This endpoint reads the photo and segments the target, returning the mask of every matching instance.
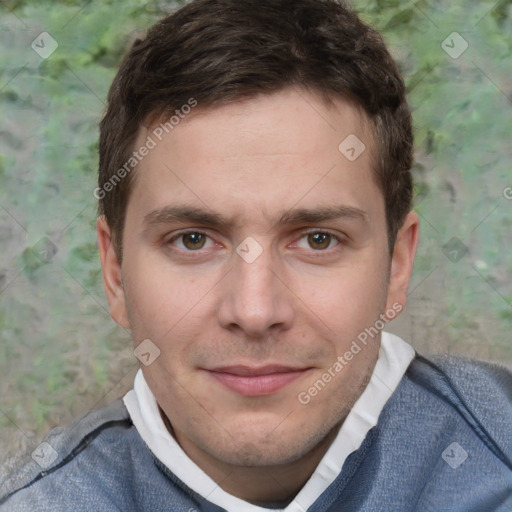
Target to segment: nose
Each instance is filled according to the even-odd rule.
[[[219,292],[220,299],[217,311],[219,322],[223,328],[233,331],[243,331],[245,336],[255,339],[265,339],[270,333],[291,328],[294,319],[293,293],[287,286],[283,271],[279,272],[280,266],[270,248],[266,248],[255,260],[245,259],[237,254],[234,255],[234,266],[222,281]]]

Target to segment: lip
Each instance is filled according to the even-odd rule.
[[[229,389],[244,396],[264,396],[277,392],[305,374],[311,368],[293,368],[276,365],[271,365],[257,368],[239,365],[219,368],[212,370],[207,370],[212,377]]]

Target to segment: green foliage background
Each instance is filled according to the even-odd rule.
[[[96,202],[93,196],[97,166],[97,126],[103,111],[106,94],[118,63],[129,43],[165,11],[181,3],[108,0],[103,2],[17,0],[0,2],[0,409],[0,460],[36,445],[43,432],[119,396],[130,386],[137,367],[129,336],[110,319],[102,287],[94,227]],[[447,0],[416,1],[366,0],[352,3],[363,18],[381,31],[404,72],[414,113],[417,150],[415,173],[417,184],[416,208],[422,219],[422,239],[409,299],[409,311],[392,327],[422,352],[450,352],[512,363],[512,347],[509,334],[512,326],[512,201],[504,198],[504,191],[512,185],[512,59],[512,0],[486,0],[455,3]],[[29,46],[42,31],[48,31],[60,46],[48,59],[41,59]],[[470,44],[464,55],[451,59],[440,45],[455,30]],[[468,249],[459,262],[451,262],[442,249],[454,236]],[[38,251],[43,246],[57,251],[48,262]]]

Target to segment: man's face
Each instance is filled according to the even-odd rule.
[[[293,461],[307,453],[339,425],[364,388],[376,362],[381,339],[374,337],[340,370],[333,372],[333,366],[363,330],[374,326],[380,315],[402,296],[388,281],[393,272],[388,251],[384,201],[372,175],[370,135],[359,111],[340,99],[330,107],[310,93],[291,89],[202,112],[182,121],[140,162],[127,209],[123,238],[122,289],[110,300],[114,318],[121,324],[131,328],[135,346],[148,338],[161,350],[160,356],[142,370],[155,398],[169,419],[182,447],[201,451],[216,460],[243,465],[270,465]],[[355,161],[350,150],[341,152],[338,146],[352,133],[367,146]],[[298,400],[330,369],[335,376],[305,404]],[[136,146],[142,145],[152,130],[141,129]]]

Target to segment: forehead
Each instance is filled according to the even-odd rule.
[[[361,110],[338,98],[329,105],[314,94],[291,88],[271,95],[265,95],[215,108],[202,109],[200,104],[188,115],[175,116],[172,123],[164,118],[148,127],[140,129],[135,147],[141,147],[150,140],[152,148],[138,165],[128,208],[136,208],[141,216],[177,202],[221,213],[243,223],[247,216],[255,215],[263,222],[275,222],[276,216],[293,207],[342,206],[359,209],[373,216],[383,212],[383,200],[374,179],[372,162],[373,144],[368,120]]]

